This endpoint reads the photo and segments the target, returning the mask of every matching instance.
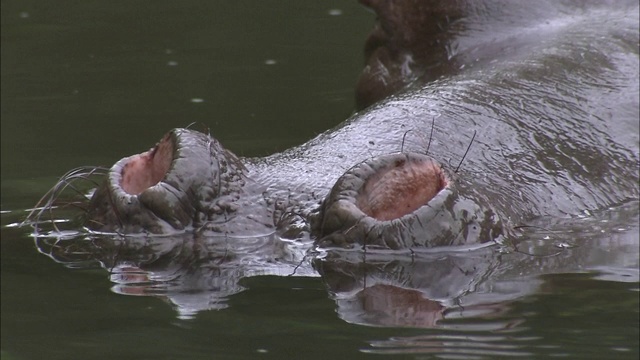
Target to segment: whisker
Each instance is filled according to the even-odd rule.
[[[472,145],[476,135],[476,130],[474,130],[474,133],[470,142],[460,162],[456,168],[454,172],[457,173],[465,158],[468,153],[471,146]]]
[[[406,131],[403,136],[401,146],[401,153],[404,153],[404,146],[406,137],[408,133],[412,131],[412,129],[410,129]]]
[[[90,177],[95,176],[103,176],[107,174],[109,169],[104,167],[88,166],[75,168],[70,170],[60,177],[54,186],[45,193],[21,223],[20,226],[28,224],[33,225],[36,237],[40,228],[37,226],[42,222],[42,218],[46,212],[49,214],[49,221],[56,232],[61,232],[54,220],[53,209],[57,208],[61,208],[69,206],[81,208],[82,202],[76,201],[69,202],[60,206],[55,205],[58,201],[63,193],[69,189],[78,195],[84,196],[84,193],[75,184],[80,181],[86,181],[96,186],[99,184]]]
[[[432,117],[432,122],[430,135],[428,143],[426,150],[425,155],[428,155],[432,139],[433,135],[435,121],[435,117],[436,116]]]

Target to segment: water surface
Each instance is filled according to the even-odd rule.
[[[639,358],[638,202],[586,216],[583,225],[557,237],[566,241],[538,247],[544,236],[526,237],[519,249],[535,248],[539,254],[505,253],[493,248],[461,254],[423,254],[378,262],[373,254],[362,267],[362,254],[349,254],[333,262],[321,256],[315,265],[336,276],[319,277],[299,246],[266,236],[238,250],[217,239],[142,240],[128,245],[93,237],[46,239],[35,244],[29,229],[14,227],[63,172],[80,165],[109,165],[124,156],[148,149],[170,128],[190,125],[209,129],[226,147],[243,156],[266,155],[299,144],[346,119],[353,109],[353,88],[362,63],[362,47],[374,16],[353,1],[256,1],[54,2],[2,1],[1,123],[2,127],[1,344],[3,359],[101,359],[152,358],[156,359],[265,358],[380,358],[379,353],[396,358],[549,358]],[[421,293],[385,293],[385,286],[371,286],[390,277],[411,282]],[[273,257],[239,263],[218,261],[221,246],[226,253],[256,251]],[[356,292],[363,281],[372,287],[365,292]],[[424,301],[424,294],[441,301]]]

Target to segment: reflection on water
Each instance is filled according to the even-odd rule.
[[[550,349],[550,354],[562,355],[561,347],[555,340],[532,335],[527,331],[538,315],[521,311],[522,299],[533,294],[555,293],[552,274],[586,272],[589,278],[636,284],[640,279],[638,268],[639,251],[636,236],[639,226],[633,222],[639,215],[638,202],[634,201],[614,209],[572,219],[539,219],[535,224],[523,229],[518,242],[508,244],[452,249],[416,249],[404,251],[313,249],[312,240],[290,241],[281,239],[274,234],[262,237],[234,238],[196,234],[126,237],[57,231],[43,232],[34,236],[38,251],[71,268],[92,268],[98,266],[108,270],[113,292],[124,295],[147,296],[162,299],[172,306],[180,319],[193,319],[199,312],[226,309],[229,298],[245,289],[241,284],[243,279],[263,275],[310,277],[320,276],[335,303],[339,317],[349,323],[376,327],[430,329],[437,331],[415,336],[398,336],[370,341],[364,353],[428,353],[469,357],[526,356],[540,352],[539,348]],[[582,305],[577,301],[574,305],[578,310]]]
[[[225,309],[228,297],[245,289],[239,283],[241,279],[261,275],[296,276],[316,276],[305,259],[305,244],[281,240],[274,235],[253,238],[231,239],[220,236],[203,237],[186,234],[171,236],[139,237],[120,237],[92,235],[81,235],[69,238],[45,237],[36,237],[35,242],[39,251],[56,261],[75,268],[99,265],[109,271],[111,281],[115,284],[110,290],[122,295],[151,296],[163,299],[173,305],[181,319],[191,318],[199,311]]]

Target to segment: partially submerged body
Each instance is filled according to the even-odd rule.
[[[89,226],[97,230],[160,233],[193,227],[236,236],[249,236],[277,231],[293,238],[308,231],[325,246],[364,244],[394,248],[417,246],[441,246],[495,241],[512,232],[513,227],[540,216],[565,217],[612,206],[638,198],[638,48],[638,20],[632,14],[635,6],[601,7],[578,9],[575,14],[553,16],[543,28],[512,25],[512,47],[495,55],[491,61],[470,58],[475,50],[452,60],[470,64],[456,73],[378,103],[358,113],[339,126],[296,148],[261,159],[238,159],[210,136],[189,130],[175,130],[146,155],[124,159],[113,167],[108,186],[97,192],[89,209]],[[352,166],[367,161],[382,170],[398,159],[387,154],[402,152],[407,158],[416,159],[426,152],[425,135],[434,132],[429,152],[432,170],[453,172],[450,164],[459,162],[475,130],[477,137],[458,174],[443,186],[440,174],[432,179],[422,174],[408,176],[407,171],[391,173],[393,186],[376,186],[337,179]],[[384,217],[367,212],[364,198],[395,198],[387,204]],[[338,209],[333,203],[350,196],[352,207]],[[470,23],[489,22],[484,13],[469,16]]]
[[[288,239],[311,239],[323,247],[367,247],[367,262],[356,252],[334,252],[313,262],[336,297],[344,318],[366,323],[355,299],[390,298],[396,303],[419,305],[426,317],[436,318],[455,300],[463,305],[487,303],[496,298],[487,290],[489,300],[470,291],[501,276],[564,271],[569,267],[596,267],[608,261],[590,258],[590,253],[608,253],[608,247],[578,231],[565,235],[553,233],[560,245],[570,248],[573,235],[596,245],[566,250],[563,257],[531,257],[519,253],[506,260],[495,252],[392,259],[374,252],[390,248],[403,255],[450,245],[490,244],[507,240],[519,240],[521,224],[545,229],[543,236],[523,236],[532,243],[559,229],[597,227],[579,217],[613,207],[621,207],[628,218],[637,219],[639,142],[638,3],[499,2],[479,12],[480,4],[456,4],[456,16],[447,17],[446,7],[434,12],[441,30],[433,47],[423,47],[414,37],[420,26],[404,28],[398,24],[423,24],[394,18],[383,2],[369,1],[380,16],[381,27],[374,30],[367,50],[367,67],[358,88],[363,109],[341,124],[300,146],[263,158],[237,158],[210,136],[193,130],[173,129],[151,152],[121,160],[111,169],[106,183],[94,194],[87,211],[85,226],[103,232],[168,234],[186,232],[189,242],[177,237],[152,238],[152,245],[139,245],[140,239],[116,239],[113,246],[92,247],[92,255],[114,268],[116,260],[152,272],[163,266],[179,267],[181,276],[199,286],[225,296],[242,289],[236,282],[244,276],[301,271],[293,264],[300,261],[312,241],[302,242],[303,252],[291,254]],[[625,250],[638,260],[628,236],[614,239],[616,261],[624,262]],[[507,297],[519,297],[533,285],[524,278]],[[400,10],[418,1],[394,1]],[[625,229],[629,222],[626,218],[610,225]],[[517,251],[534,253],[540,248],[520,246]],[[121,254],[130,245],[131,258]],[[146,250],[155,256],[139,259]],[[257,253],[260,259],[241,261]],[[471,151],[461,160],[471,142]]]

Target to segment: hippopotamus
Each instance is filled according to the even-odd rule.
[[[109,270],[116,293],[167,297],[186,318],[201,310],[225,308],[224,298],[243,290],[239,280],[256,274],[320,276],[337,304],[339,317],[353,323],[392,326],[430,327],[452,312],[475,314],[500,311],[541,284],[535,275],[616,266],[637,268],[639,70],[638,49],[638,6],[637,2],[563,1],[511,1],[445,2],[412,0],[362,1],[379,16],[365,45],[365,66],[356,85],[357,111],[342,124],[297,147],[262,158],[240,158],[228,150],[207,130],[171,129],[151,150],[119,160],[106,174],[108,178],[94,191],[83,215],[84,225],[93,230],[86,238],[60,239],[35,238],[39,250],[57,261],[77,266],[93,259]],[[612,229],[632,229],[622,233],[602,236],[604,222]],[[75,171],[64,180],[79,177]]]
[[[263,158],[240,158],[227,149],[209,133],[183,128],[171,130],[151,150],[119,160],[109,171],[106,182],[92,195],[86,215],[86,226],[102,232],[167,234],[192,230],[238,238],[275,233],[284,238],[310,237],[321,247],[360,247],[399,249],[501,243],[518,236],[518,229],[541,217],[570,217],[638,199],[638,6],[636,2],[548,2],[545,8],[538,3],[502,1],[493,2],[379,1],[362,1],[376,11],[379,18],[365,46],[366,64],[356,90],[359,110],[342,124],[297,147]]]

